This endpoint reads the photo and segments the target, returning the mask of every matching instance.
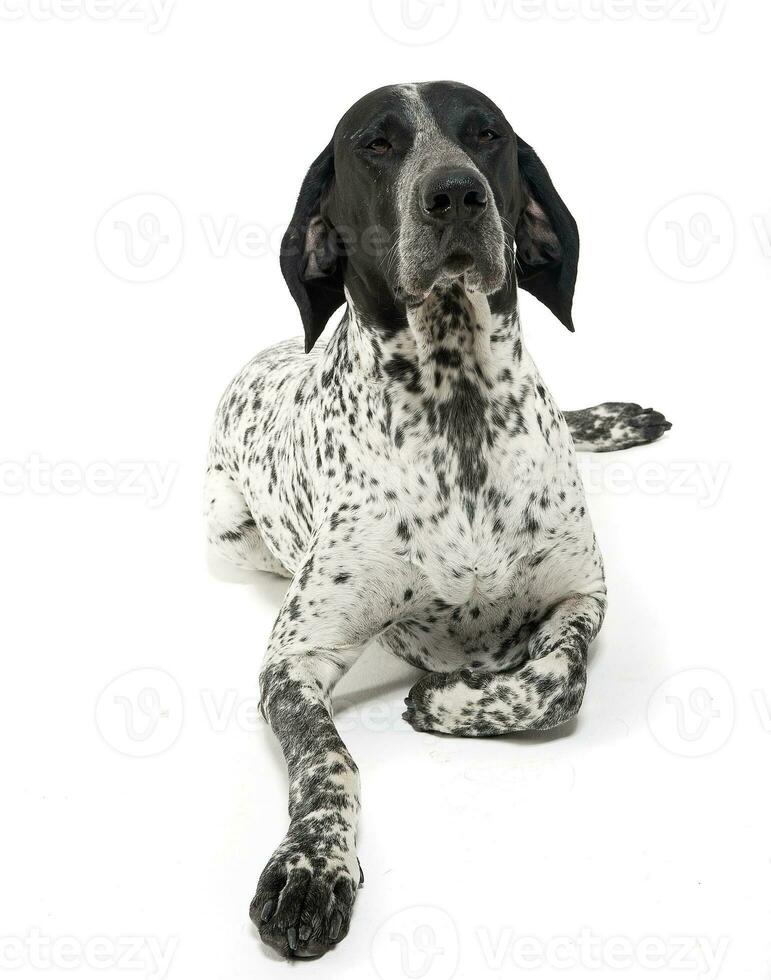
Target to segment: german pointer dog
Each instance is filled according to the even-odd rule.
[[[577,714],[585,691],[587,648],[600,629],[607,601],[603,570],[576,464],[576,449],[607,451],[652,442],[670,426],[661,414],[616,402],[576,412],[560,413],[522,343],[517,296],[519,286],[539,298],[569,330],[579,250],[577,227],[539,158],[486,96],[460,83],[387,86],[365,96],[342,117],[331,141],[310,167],[282,245],[281,268],[304,324],[305,344],[288,340],[255,357],[232,382],[220,402],[211,439],[206,488],[208,539],[226,559],[291,578],[260,674],[261,710],[283,749],[289,773],[289,830],[259,879],[250,915],[264,941],[288,957],[319,956],[345,937],[362,874],[356,851],[360,775],[333,723],[329,696],[371,639],[426,673],[409,692],[405,718],[418,731],[473,737],[554,728]],[[325,345],[318,342],[330,316],[344,304],[345,314]]]

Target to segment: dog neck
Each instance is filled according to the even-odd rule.
[[[441,463],[466,495],[474,496],[484,484],[490,457],[495,455],[499,440],[513,438],[525,432],[520,410],[534,383],[534,368],[521,342],[518,315],[492,314],[486,295],[465,290],[458,282],[434,291],[422,305],[407,312],[407,325],[397,330],[385,330],[361,317],[350,302],[348,313],[333,337],[319,367],[322,385],[339,387],[341,403],[349,413],[355,405],[356,411],[381,420],[372,438],[382,439],[381,451],[387,455],[395,453],[416,463],[427,458]]]
[[[367,374],[391,387],[403,387],[412,394],[423,393],[433,400],[441,402],[452,395],[455,386],[464,378],[485,389],[492,390],[498,383],[516,380],[523,358],[520,324],[516,306],[509,314],[493,314],[486,296],[480,292],[466,289],[460,280],[435,288],[423,303],[406,310],[406,326],[397,330],[381,328],[359,312],[349,296],[346,333],[351,352]]]

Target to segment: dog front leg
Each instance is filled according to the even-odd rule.
[[[332,722],[329,695],[334,686],[358,656],[359,649],[302,649],[289,638],[296,629],[291,591],[276,624],[260,679],[262,712],[279,741],[288,766],[290,826],[282,844],[276,850],[261,875],[249,913],[263,940],[285,956],[319,956],[340,941],[347,933],[361,872],[356,855],[356,832],[360,806],[358,769]]]
[[[407,708],[404,717],[416,730],[466,736],[483,736],[554,728],[575,716],[580,708],[586,685],[586,668],[588,645],[601,628],[606,602],[604,593],[568,596],[553,608],[530,637],[526,662],[513,669],[500,671],[463,669],[444,674],[430,673],[415,684],[406,700]]]

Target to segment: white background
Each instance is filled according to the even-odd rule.
[[[285,976],[288,967],[263,948],[246,915],[258,874],[286,828],[285,772],[277,745],[254,713],[258,666],[285,584],[268,576],[229,574],[207,565],[200,513],[207,433],[221,389],[256,349],[299,332],[299,320],[264,236],[278,236],[288,221],[303,174],[350,103],[380,83],[452,77],[484,89],[539,152],[580,225],[583,251],[575,313],[577,333],[571,337],[529,296],[522,300],[526,339],[561,406],[575,408],[609,399],[636,400],[665,411],[675,428],[660,444],[585,461],[591,507],[607,566],[611,609],[592,657],[588,694],[578,723],[549,737],[456,740],[415,733],[401,722],[401,701],[416,674],[372,649],[349,676],[338,700],[344,736],[362,771],[364,809],[359,851],[366,876],[347,941],[322,960],[295,968],[317,977],[449,980],[487,975],[769,978],[771,672],[768,659],[768,280],[771,266],[767,47],[771,24],[769,4],[694,0],[492,0],[301,2],[182,2],[154,13],[149,0],[0,0],[0,199],[3,626],[0,965],[12,976],[227,978]],[[718,958],[712,969],[694,951],[700,941]]]

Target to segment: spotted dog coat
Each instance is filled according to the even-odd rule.
[[[556,406],[523,345],[513,276],[508,276],[503,237],[508,213],[496,194],[496,216],[485,232],[476,213],[496,190],[494,167],[485,168],[457,142],[442,156],[448,130],[444,103],[411,86],[373,93],[412,117],[422,97],[431,108],[431,153],[456,167],[440,187],[466,201],[479,240],[499,241],[500,253],[476,254],[462,237],[460,209],[433,247],[440,257],[432,272],[397,270],[392,310],[373,315],[347,240],[345,258],[331,262],[320,237],[333,226],[321,193],[306,193],[311,170],[297,207],[307,213],[288,234],[301,242],[302,281],[283,269],[304,316],[307,354],[296,340],[282,343],[254,358],[233,381],[220,402],[211,439],[206,491],[209,541],[222,555],[243,566],[274,572],[291,578],[260,673],[261,709],[281,744],[289,770],[289,830],[260,877],[250,913],[264,940],[287,956],[318,956],[346,936],[361,872],[356,854],[359,772],[331,721],[330,692],[374,636],[385,649],[427,672],[410,691],[405,717],[417,730],[471,736],[553,728],[577,714],[585,689],[587,648],[601,626],[606,602],[603,569],[578,474],[571,428],[581,448],[606,450],[651,441],[669,425],[659,414],[616,402],[564,416]],[[399,264],[427,251],[426,229],[414,223],[404,231],[412,184],[430,179],[429,205],[446,193],[435,190],[436,158],[419,167],[402,166],[396,188]],[[335,298],[347,311],[326,345],[314,342],[332,304],[326,295],[308,298],[298,285],[336,274],[345,265]],[[546,198],[521,206],[536,212],[547,239],[558,220]],[[509,246],[537,264],[531,223]],[[532,290],[565,320],[560,301],[542,281]],[[472,197],[456,169],[465,160],[478,180]],[[354,107],[351,128],[358,134],[373,105]],[[345,174],[344,149],[334,153],[337,194]],[[420,139],[413,133],[405,159],[415,156]],[[459,238],[471,257],[452,251]],[[335,139],[345,141],[347,114]],[[326,207],[323,229],[314,213]]]

